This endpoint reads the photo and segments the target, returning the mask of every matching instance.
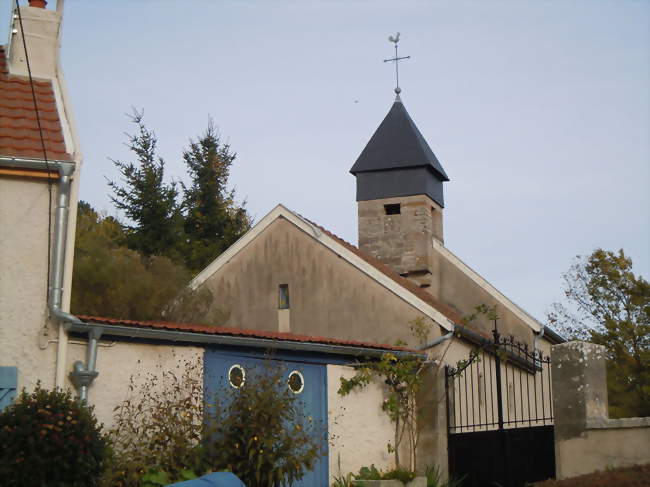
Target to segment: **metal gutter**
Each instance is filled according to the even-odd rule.
[[[4,156],[0,155],[0,165],[21,168],[47,170],[49,165],[50,170],[54,169],[59,171],[59,167],[70,166],[72,167],[74,172],[75,163],[71,161],[55,160],[48,160],[48,165],[45,164],[44,160],[35,158],[24,158],[9,156]]]
[[[119,325],[108,325],[96,323],[79,322],[66,325],[68,331],[85,333],[98,332],[106,336],[147,339],[153,340],[200,344],[201,345],[217,345],[260,348],[269,348],[290,351],[313,352],[360,357],[380,357],[386,353],[391,353],[398,357],[416,357],[426,361],[426,354],[420,354],[415,352],[384,349],[375,349],[353,346],[261,338],[211,334],[184,331],[164,330],[149,328],[142,328]]]
[[[559,344],[567,342],[567,340],[556,332],[544,324],[543,329],[544,333],[543,334],[547,339],[551,339],[548,341],[554,342],[554,344]]]

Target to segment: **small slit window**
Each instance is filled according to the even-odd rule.
[[[387,215],[394,215],[401,214],[401,205],[402,204],[399,203],[395,204],[388,204],[384,205],[385,213]]]
[[[299,371],[295,370],[290,373],[288,380],[288,387],[293,393],[298,394],[302,392],[304,388],[304,377]]]
[[[278,309],[289,309],[290,307],[289,292],[289,288],[288,284],[279,284],[278,305]]]
[[[233,388],[239,389],[244,385],[245,381],[245,371],[243,367],[239,364],[235,364],[230,367],[228,374],[228,380],[230,384]]]

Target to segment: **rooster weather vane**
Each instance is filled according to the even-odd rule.
[[[395,62],[396,78],[396,86],[394,90],[398,97],[402,89],[399,86],[399,60],[410,59],[410,56],[398,57],[398,45],[400,38],[400,34],[398,31],[395,36],[389,36],[388,39],[390,42],[394,43],[395,47],[395,58],[384,59],[383,62]]]

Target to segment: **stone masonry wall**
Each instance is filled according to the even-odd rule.
[[[554,346],[551,350],[553,399],[555,422],[555,439],[556,475],[559,479],[581,475],[608,468],[650,463],[650,418],[638,418],[608,419],[608,401],[606,380],[605,347],[583,342],[569,342]]]
[[[358,202],[359,248],[394,268],[419,284],[430,285],[433,268],[431,239],[435,238],[442,241],[443,237],[442,220],[442,208],[426,195],[390,198]],[[401,204],[401,214],[386,215],[385,205]]]

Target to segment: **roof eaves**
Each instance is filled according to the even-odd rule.
[[[304,337],[290,334],[257,332],[252,330],[220,328],[177,323],[149,322],[83,316],[79,316],[84,322],[77,324],[69,324],[69,330],[76,332],[86,332],[99,327],[104,335],[130,338],[149,339],[175,342],[260,348],[322,353],[352,356],[380,356],[385,353],[392,353],[398,356],[424,356],[414,350],[394,346],[347,341],[340,341],[318,337]],[[210,328],[212,333],[206,333]]]
[[[567,340],[548,326],[544,325],[543,330],[544,328],[544,338],[546,338],[554,344],[559,344],[567,342]]]

